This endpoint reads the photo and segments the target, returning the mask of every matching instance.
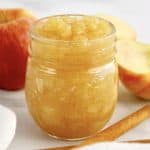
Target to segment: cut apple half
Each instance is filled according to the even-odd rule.
[[[119,40],[116,45],[117,51],[117,60],[119,67],[119,75],[120,79],[125,86],[132,92],[137,96],[142,97],[140,98],[149,99],[150,101],[150,45],[136,42],[124,40]]]
[[[107,20],[109,21],[115,26],[116,30],[116,35],[118,40],[131,40],[135,41],[136,39],[136,33],[134,29],[127,23],[121,19],[117,17],[111,15],[105,14],[98,14],[97,16]]]

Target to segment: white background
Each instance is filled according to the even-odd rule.
[[[27,8],[32,11],[35,15],[40,17],[57,14],[64,13],[78,13],[89,14],[106,13],[115,15],[125,20],[134,27],[138,34],[138,40],[145,42],[150,43],[150,0],[73,0],[13,0],[0,0],[0,8],[7,7],[22,7]],[[16,113],[17,117],[17,126],[16,135],[13,141],[8,150],[29,150],[36,149],[53,146],[58,146],[66,144],[70,144],[70,142],[64,142],[56,140],[50,138],[39,129],[32,119],[28,113],[26,108],[24,95],[24,91],[12,92],[0,91],[0,103],[12,109]],[[138,108],[149,102],[147,101],[143,101],[137,98],[132,95],[120,85],[119,92],[119,100],[116,111],[107,126],[113,123],[124,116],[134,111]],[[150,138],[150,121],[148,120],[143,123],[139,126],[133,130],[121,137],[119,140],[139,139],[146,138]]]

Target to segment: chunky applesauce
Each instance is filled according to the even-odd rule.
[[[60,16],[54,16],[42,19],[36,22],[33,26],[31,32],[31,45],[30,56],[28,60],[28,64],[26,78],[26,88],[25,88],[28,107],[34,119],[40,127],[50,135],[56,137],[67,139],[78,139],[87,137],[92,135],[99,131],[106,123],[110,118],[114,110],[117,99],[117,84],[118,80],[117,71],[117,66],[115,60],[115,33],[113,25],[106,21],[96,17],[91,16],[73,15],[64,15]]]

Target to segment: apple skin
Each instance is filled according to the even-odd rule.
[[[120,66],[119,67],[119,76],[121,81],[127,89],[137,96],[146,100],[150,100],[150,74],[137,74],[134,72],[132,72]]]
[[[28,54],[29,40],[29,36],[28,32],[31,25],[34,19],[22,14],[22,12],[26,12],[21,9],[13,9],[11,10],[9,9],[5,11],[6,18],[7,16],[7,21],[5,20],[1,23],[0,24],[0,87],[1,89],[10,90],[17,90],[23,88],[25,83],[25,77],[26,69]],[[0,10],[0,14],[1,12],[3,10]]]
[[[31,12],[27,10],[20,8],[13,8],[7,9],[8,8],[4,9],[0,9],[0,22],[7,22],[19,19],[25,17],[23,18],[28,18],[29,20],[29,18],[33,20],[37,19],[35,18],[37,17],[33,16]]]

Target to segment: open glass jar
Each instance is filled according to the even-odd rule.
[[[117,99],[118,89],[118,78],[117,65],[115,59],[115,30],[113,25],[105,20],[98,18],[97,19],[105,24],[109,27],[109,32],[105,35],[92,40],[87,39],[77,40],[76,41],[68,40],[51,39],[40,35],[37,31],[38,27],[41,27],[51,17],[47,17],[36,22],[31,29],[31,43],[30,56],[28,60],[28,64],[26,78],[26,85],[25,89],[27,102],[30,113],[39,126],[50,135],[52,136],[70,140],[76,139],[80,139],[91,136],[100,130],[110,118],[114,110]],[[61,17],[78,18],[82,19],[87,16],[77,15],[63,15],[61,16],[52,16],[53,18],[58,17],[58,21]]]

